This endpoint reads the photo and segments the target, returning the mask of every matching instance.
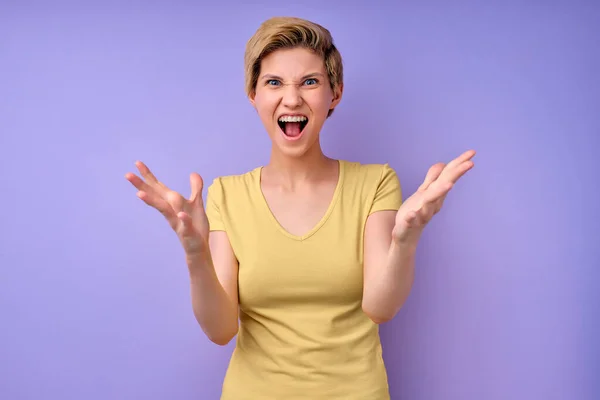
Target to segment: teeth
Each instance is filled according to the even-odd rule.
[[[302,122],[307,121],[307,117],[303,116],[283,116],[279,118],[279,122]]]

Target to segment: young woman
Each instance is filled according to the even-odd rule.
[[[247,93],[273,143],[269,163],[244,174],[218,178],[208,187],[207,205],[203,206],[201,177],[194,172],[190,177],[192,196],[187,199],[162,184],[141,161],[136,164],[143,178],[130,173],[125,176],[138,190],[139,198],[162,213],[183,244],[190,276],[193,312],[209,340],[224,346],[237,334],[237,341],[223,385],[222,400],[311,399],[378,400],[389,399],[388,383],[377,326],[393,318],[409,294],[413,280],[416,247],[425,225],[440,209],[447,193],[461,176],[473,167],[471,150],[447,164],[436,164],[430,169],[418,191],[402,203],[400,185],[394,170],[386,164],[367,165],[326,157],[319,144],[320,129],[342,99],[343,86],[342,60],[329,32],[320,25],[298,18],[274,18],[263,23],[247,44],[245,57]]]

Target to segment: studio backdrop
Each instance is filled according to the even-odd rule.
[[[139,200],[124,176],[139,158],[166,184],[188,196],[190,172],[199,172],[209,184],[217,176],[242,173],[268,161],[270,141],[244,93],[243,54],[246,41],[264,19],[283,14],[311,19],[329,28],[345,60],[345,96],[322,133],[323,148],[329,156],[367,163],[389,163],[399,174],[405,198],[415,191],[432,163],[448,161],[471,147],[477,151],[474,169],[451,191],[443,210],[427,228],[418,251],[416,282],[406,305],[392,322],[380,326],[393,400],[592,400],[600,397],[599,296],[600,263],[598,154],[600,149],[599,6],[591,1],[522,2],[518,1],[322,2],[241,1],[65,2],[25,3],[11,0],[0,3],[0,394],[1,400],[217,399],[234,342],[222,348],[207,340],[192,315],[186,266],[178,240],[162,216]]]

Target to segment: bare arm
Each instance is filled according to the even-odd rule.
[[[222,231],[210,232],[209,239],[210,251],[208,259],[188,259],[188,266],[190,273],[191,295],[193,311],[196,319],[204,332],[211,341],[220,345],[227,345],[238,332],[238,305],[237,280],[238,264],[226,233]]]
[[[414,280],[414,264],[416,245],[398,244],[392,240],[392,232],[394,228],[396,216],[396,211],[378,211],[368,217],[365,229],[364,276],[363,302],[362,306],[364,311],[374,322],[379,324],[391,320],[398,312],[408,297]]]
[[[236,335],[238,328],[238,311],[237,278],[238,265],[226,232],[220,231],[209,232],[209,225],[202,199],[203,179],[196,173],[191,173],[190,180],[192,192],[188,200],[180,194],[171,190],[163,183],[159,181],[144,163],[138,161],[136,164],[144,180],[132,173],[127,173],[126,177],[138,190],[137,196],[147,204],[160,212],[166,219],[179,238],[185,252],[190,278],[192,305],[195,317],[208,338],[215,343],[225,345]]]
[[[448,193],[460,177],[473,167],[472,159],[476,152],[471,150],[464,153],[446,165],[441,163],[433,165],[429,170],[423,183],[415,193],[403,203],[398,211],[379,211],[370,215],[367,220],[365,230],[364,277],[363,310],[376,324],[391,320],[404,304],[410,292],[414,279],[415,257],[417,246],[424,228],[434,215],[439,212]]]

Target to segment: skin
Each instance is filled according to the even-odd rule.
[[[282,174],[306,175],[310,162],[316,162],[320,165],[333,165],[322,152],[319,141],[319,136],[328,113],[338,105],[342,96],[342,87],[332,91],[322,58],[306,49],[283,49],[273,53],[263,59],[255,92],[250,94],[250,102],[256,110],[272,142],[271,160],[266,169],[279,169]],[[284,138],[277,123],[278,117],[283,114],[298,114],[307,116],[309,121],[303,132],[302,138],[298,141],[290,142]]]
[[[261,189],[270,209],[284,229],[295,235],[302,235],[314,227],[326,212],[336,187],[338,176],[338,163],[324,155],[320,145],[319,136],[329,111],[338,105],[342,96],[342,88],[332,89],[330,85],[322,58],[307,49],[284,49],[273,53],[263,59],[255,92],[249,96],[250,102],[256,110],[272,142],[270,162],[261,170]],[[290,141],[286,139],[278,123],[280,115],[301,114],[309,118],[300,140]]]
[[[338,105],[342,97],[343,87],[332,89],[329,83],[322,58],[306,49],[296,48],[278,50],[263,59],[256,89],[249,97],[272,142],[270,162],[261,171],[261,188],[272,212],[283,227],[293,234],[300,235],[311,229],[323,215],[332,198],[339,172],[337,162],[324,155],[320,145],[319,137],[329,111]],[[225,231],[209,232],[202,196],[203,180],[196,172],[190,175],[191,195],[187,198],[170,189],[156,178],[144,163],[137,161],[136,165],[141,177],[129,172],[125,176],[138,191],[137,197],[160,212],[177,235],[185,252],[190,278],[192,305],[195,316],[207,337],[215,343],[225,346],[238,332],[237,262]],[[376,323],[383,323],[393,318],[405,302],[413,283],[415,252],[424,228],[435,214],[439,212],[449,191],[464,174],[473,167],[474,151],[467,151],[447,164],[438,163],[431,167],[419,189],[403,203],[398,211],[382,211],[372,214],[366,222],[365,233],[363,311]],[[286,140],[277,122],[281,114],[303,114],[309,118],[300,140],[295,141]]]

